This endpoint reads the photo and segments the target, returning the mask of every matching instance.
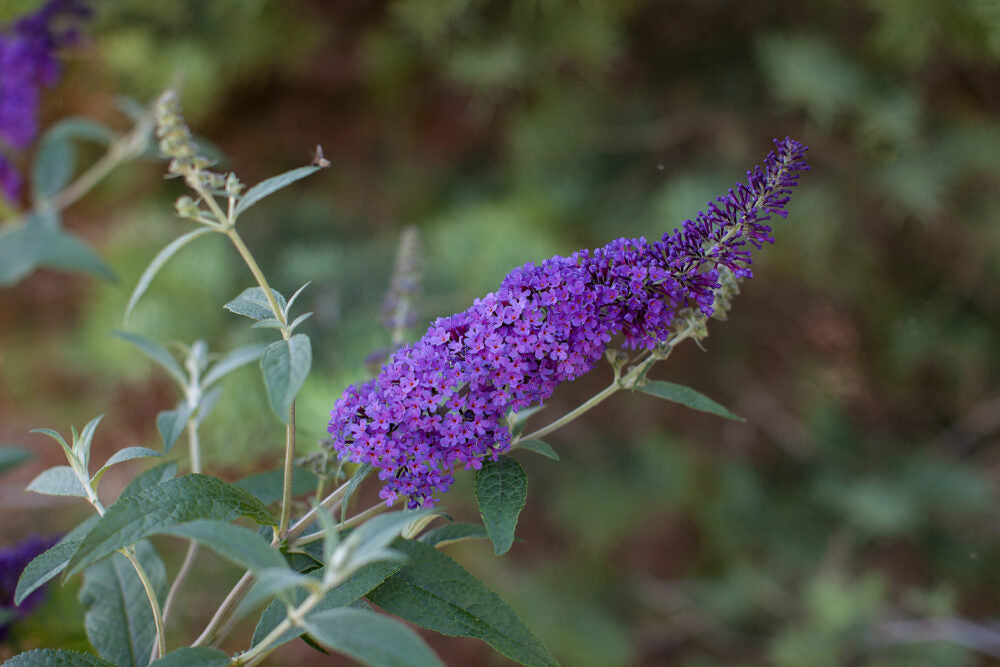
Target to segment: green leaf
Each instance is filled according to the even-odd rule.
[[[158,413],[156,420],[156,424],[164,445],[164,453],[168,453],[177,439],[183,432],[193,412],[192,407],[185,401],[180,401],[174,410],[165,410]]]
[[[649,381],[645,384],[637,387],[642,392],[673,402],[681,404],[693,409],[714,414],[730,420],[745,421],[742,417],[737,416],[719,404],[693,389],[683,385],[662,381]]]
[[[73,449],[68,445],[62,435],[53,429],[42,428],[31,429],[31,433],[37,433],[46,435],[55,440],[62,448],[68,460],[72,461],[76,459]]]
[[[282,499],[284,474],[283,467],[272,470],[247,476],[235,482],[235,485],[249,492],[267,506]],[[292,496],[296,497],[316,490],[319,480],[317,476],[308,470],[293,467]]]
[[[319,588],[320,584],[314,577],[296,572],[287,567],[280,568],[266,568],[256,573],[257,579],[247,595],[240,605],[241,610],[252,609],[263,602],[276,596],[287,604],[291,604],[291,599],[296,592],[313,591]]]
[[[165,263],[179,250],[199,236],[212,232],[213,228],[205,227],[200,227],[179,237],[166,246],[157,254],[144,271],[131,294],[123,318],[123,323],[127,324],[131,313],[138,301],[148,288],[153,279]]]
[[[115,553],[111,557],[87,568],[79,597],[85,612],[85,629],[90,642],[102,657],[120,666],[147,667],[155,639],[155,626],[150,603],[142,583],[133,566],[122,554]],[[148,540],[135,544],[136,557],[148,576],[158,599],[162,603],[167,591],[167,580],[164,564]]]
[[[142,473],[131,481],[122,492],[119,497],[120,500],[137,495],[148,489],[175,477],[177,472],[177,464],[172,461],[168,461],[152,468]]]
[[[207,647],[184,647],[171,652],[166,656],[152,663],[149,667],[225,667],[231,664],[231,660],[228,654],[218,649]]]
[[[533,452],[549,458],[558,462],[560,459],[556,451],[548,444],[538,439],[519,440],[514,447]]]
[[[328,592],[313,610],[315,612],[348,606],[355,602],[402,568],[401,562],[381,561],[368,564],[355,572],[341,584]],[[267,636],[286,616],[286,606],[275,599],[264,611],[253,634],[251,645],[255,646]],[[271,646],[278,646],[301,636],[304,632],[303,628],[293,627],[281,635]],[[300,590],[293,595],[292,604],[297,605],[304,601],[307,594]],[[324,569],[313,571],[310,576],[322,578]]]
[[[294,303],[303,291],[310,285],[312,281],[307,281],[298,289],[292,294],[283,310],[283,313],[287,319],[289,313]]]
[[[202,380],[202,388],[206,389],[214,383],[239,367],[255,361],[262,355],[267,346],[266,344],[255,344],[237,348],[228,353],[213,365],[204,376]]]
[[[289,331],[293,331],[303,322],[313,315],[314,313],[310,311],[299,316],[293,321],[289,324]]]
[[[0,474],[12,469],[33,458],[33,453],[20,447],[12,446],[0,446]]]
[[[363,463],[355,471],[345,491],[341,504],[341,522],[346,521],[346,516],[349,502],[351,497],[356,489],[364,480],[373,469],[373,466],[369,463]]]
[[[35,157],[32,179],[32,198],[36,205],[42,204],[56,195],[67,185],[72,177],[75,165],[76,152],[70,140],[50,131],[43,137]]]
[[[162,457],[163,454],[151,449],[139,446],[133,446],[122,449],[113,454],[91,479],[91,483],[95,489],[104,473],[112,466],[123,462],[139,458],[152,457]]]
[[[394,543],[394,547],[411,557],[400,571],[367,595],[370,600],[386,611],[418,625],[446,635],[478,638],[509,658],[529,667],[552,667],[559,664],[509,606],[497,595],[447,555],[424,543],[401,539]]]
[[[252,530],[236,525],[220,521],[208,520],[197,520],[166,529],[163,533],[195,540],[211,549],[221,556],[245,568],[257,572],[267,568],[288,568],[287,563],[281,554],[269,545],[267,541]]]
[[[272,311],[270,304],[262,288],[258,287],[246,288],[239,296],[224,305],[225,309],[236,314],[242,315],[255,320],[263,320],[275,317],[276,314]],[[271,291],[279,307],[283,309],[286,304],[284,297],[276,290],[272,288]]]
[[[47,136],[69,139],[80,139],[106,145],[110,144],[116,137],[115,133],[104,125],[85,117],[69,117],[60,121],[48,130]]]
[[[304,166],[265,180],[251,187],[240,199],[234,211],[236,216],[266,197],[287,186],[318,171],[321,167],[313,166]]]
[[[527,476],[520,464],[513,458],[501,455],[496,461],[486,460],[476,475],[475,480],[476,495],[480,512],[497,556],[507,552],[512,544],[518,517],[525,504],[527,493]]]
[[[368,611],[350,608],[340,608],[311,613],[304,622],[305,629],[320,643],[373,667],[444,667],[444,663],[437,657],[429,646],[412,630],[394,619]]]
[[[422,542],[430,546],[438,547],[466,539],[485,539],[489,537],[485,527],[477,524],[463,523],[449,523],[429,531],[418,538]]]
[[[25,224],[0,232],[0,286],[15,284],[39,267],[59,270],[88,273],[113,282],[117,278],[94,250],[73,234],[61,229],[52,220],[53,213],[39,214],[35,213]]]
[[[273,343],[265,350],[260,362],[271,407],[283,422],[287,423],[290,417],[290,408],[297,394],[301,388],[310,370],[312,358],[310,338],[303,334],[296,334],[288,340],[280,340]]]
[[[194,416],[194,420],[195,426],[199,426],[202,422],[211,412],[214,408],[222,394],[221,387],[214,387],[204,393],[199,401],[198,408]]]
[[[67,534],[55,545],[33,559],[23,570],[16,587],[14,602],[18,605],[35,590],[62,572],[86,535],[95,526],[99,519],[99,515],[91,515]]]
[[[75,439],[74,446],[74,452],[81,463],[83,471],[89,471],[90,453],[93,439],[96,429],[104,415],[103,414],[96,417],[86,424],[79,437]]]
[[[118,549],[132,544],[145,537],[168,530],[177,525],[199,519],[232,520],[239,516],[246,516],[262,524],[274,525],[274,521],[262,503],[245,491],[213,477],[193,473],[149,487],[137,494],[121,498],[111,506],[87,537],[71,561],[67,577],[71,576]]]
[[[91,654],[85,652],[56,649],[35,649],[15,656],[4,663],[4,667],[120,667]]]
[[[63,571],[82,542],[81,539],[64,542],[60,542],[36,557],[25,567],[19,579],[15,594],[14,602],[19,605],[26,597]]]
[[[178,384],[182,389],[186,389],[188,380],[187,376],[175,359],[164,347],[153,341],[130,333],[115,330],[112,334],[125,340],[136,346],[152,360],[161,366]]]
[[[523,408],[516,412],[512,413],[508,416],[508,420],[511,424],[511,432],[512,436],[519,436],[523,431],[526,426],[528,419],[533,415],[544,409],[544,406],[534,406]]]
[[[55,466],[40,473],[28,486],[25,490],[47,495],[89,497],[80,479],[70,466]]]
[[[399,559],[405,555],[385,548],[403,531],[414,522],[432,513],[430,508],[418,510],[404,510],[382,514],[369,519],[350,532],[338,548],[333,560],[342,563],[341,567],[349,570],[357,568],[370,562],[388,559]]]

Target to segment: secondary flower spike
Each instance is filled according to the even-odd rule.
[[[580,377],[595,366],[612,338],[623,335],[625,348],[652,348],[669,337],[675,314],[692,306],[711,316],[721,266],[741,278],[750,278],[751,249],[773,242],[767,222],[774,214],[785,218],[790,189],[808,167],[804,160],[805,146],[787,138],[775,141],[776,148],[735,187],[658,242],[621,238],[603,247],[525,265],[509,273],[497,291],[475,301],[467,311],[436,320],[420,340],[397,351],[374,380],[349,387],[333,409],[328,429],[333,447],[341,459],[374,465],[385,484],[379,495],[390,504],[405,494],[410,508],[433,504],[435,492],[445,492],[454,481],[451,472],[457,463],[478,470],[484,457],[494,457],[510,448],[511,436],[504,419],[508,413],[546,400],[560,383]]]

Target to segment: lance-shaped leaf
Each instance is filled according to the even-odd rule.
[[[40,473],[28,486],[25,490],[47,495],[74,496],[87,498],[88,494],[81,480],[70,466],[55,466]]]
[[[85,520],[61,539],[58,543],[33,559],[22,572],[17,584],[14,600],[15,605],[19,605],[30,594],[63,571],[78,548],[82,540],[98,521],[100,516],[94,515]]]
[[[228,522],[239,516],[246,516],[262,524],[274,525],[274,521],[263,504],[247,492],[213,477],[192,473],[148,488],[137,494],[122,498],[110,507],[95,527],[87,536],[70,563],[66,577],[71,576],[118,549],[133,544],[143,538],[198,519],[211,519]]]
[[[192,415],[193,409],[187,402],[182,400],[174,410],[164,410],[158,413],[156,419],[156,424],[164,445],[164,453],[168,453],[185,428]]]
[[[122,667],[147,667],[155,639],[155,626],[151,606],[144,587],[132,564],[122,554],[114,553],[112,557],[88,567],[84,575],[84,582],[79,594],[81,604],[85,610],[85,629],[90,642],[102,657]],[[136,558],[149,578],[158,600],[162,601],[166,596],[167,584],[165,566],[149,541],[142,541],[135,545]]]
[[[466,523],[450,523],[431,530],[421,535],[418,540],[430,546],[439,547],[452,543],[468,539],[485,539],[489,538],[486,528],[482,525]]]
[[[399,539],[392,546],[410,556],[409,560],[400,571],[367,595],[369,599],[384,610],[418,625],[449,636],[475,637],[484,641],[500,653],[528,667],[552,667],[559,664],[556,660],[502,599],[447,555],[424,543]]]
[[[264,320],[275,317],[274,313],[264,291],[261,287],[252,287],[246,289],[238,296],[224,305],[225,310],[256,320]],[[284,309],[286,302],[284,297],[276,290],[272,288],[271,292],[280,309]]]
[[[443,663],[426,643],[412,630],[396,620],[365,610],[349,608],[340,608],[311,613],[303,623],[308,633],[320,643],[338,652],[345,654],[373,667],[445,667]]]
[[[312,359],[310,338],[303,334],[296,334],[288,340],[279,340],[268,346],[260,361],[270,404],[275,412],[286,424],[290,417],[290,407],[308,375]]]
[[[57,649],[35,649],[15,656],[3,664],[7,667],[120,667],[93,654],[76,651]]]
[[[148,288],[153,279],[166,262],[183,247],[198,237],[214,231],[211,227],[200,227],[177,238],[161,250],[154,258],[144,271],[131,294],[124,313],[123,321],[126,325],[132,311],[140,298]]]
[[[93,249],[75,235],[59,228],[55,212],[34,213],[27,223],[0,232],[0,286],[15,284],[38,267],[67,271],[78,271],[88,273],[113,282],[117,277]]]
[[[258,572],[268,568],[288,568],[287,563],[278,551],[271,547],[269,543],[255,532],[244,527],[225,522],[212,520],[197,520],[166,529],[163,533],[194,540],[208,547],[221,556],[245,568]]]
[[[527,477],[521,465],[515,459],[502,455],[496,461],[488,460],[484,461],[481,469],[477,472],[475,480],[476,495],[481,516],[494,547],[496,555],[501,555],[509,550],[512,544],[518,517],[525,504],[527,492]]]
[[[89,471],[90,453],[93,439],[96,429],[104,415],[103,414],[96,417],[86,424],[79,436],[74,442],[73,447],[74,452],[81,463],[84,471]]]
[[[119,331],[114,331],[113,335],[120,337],[136,346],[171,375],[181,388],[186,388],[188,380],[186,375],[172,355],[163,347],[155,342],[133,334]]]
[[[184,647],[171,652],[164,657],[151,663],[150,667],[226,667],[232,664],[229,655],[219,649],[208,647]]]
[[[745,419],[731,412],[723,406],[693,389],[683,385],[662,381],[649,381],[645,384],[637,387],[640,391],[669,401],[681,404],[693,409],[714,414],[727,419],[738,421],[745,421]]]
[[[263,353],[267,346],[266,344],[255,344],[237,348],[228,353],[213,365],[204,376],[202,380],[202,388],[206,389],[223,377],[243,365],[256,361]]]
[[[304,166],[284,173],[268,179],[251,187],[239,200],[234,212],[237,216],[264,198],[293,183],[312,174],[320,168],[316,166]]]
[[[542,440],[534,439],[518,441],[515,446],[519,449],[522,449],[536,453],[556,461],[560,460],[556,451],[549,445]]]
[[[314,612],[348,606],[355,602],[402,568],[402,563],[397,561],[379,561],[367,565],[354,572],[346,581],[329,591],[314,608]],[[273,630],[286,616],[286,606],[275,599],[264,611],[255,629],[251,643],[254,647]],[[292,640],[304,633],[301,627],[292,627],[271,644],[277,646]],[[305,591],[299,590],[294,593],[291,602],[296,606],[302,603],[306,597]],[[308,575],[321,580],[325,570],[319,569]]]
[[[139,458],[154,457],[162,457],[163,454],[154,450],[145,447],[137,446],[132,446],[120,450],[111,456],[107,461],[94,475],[91,480],[92,487],[96,489],[99,482],[105,472],[111,467],[119,463]]]
[[[0,447],[0,474],[1,474],[20,465],[33,457],[32,452],[19,447],[5,445]]]

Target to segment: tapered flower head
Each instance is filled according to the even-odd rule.
[[[467,311],[434,321],[422,339],[397,351],[374,380],[349,388],[334,407],[329,425],[332,447],[342,459],[374,465],[385,484],[380,494],[389,504],[404,494],[411,508],[433,503],[435,494],[449,489],[455,465],[478,469],[485,457],[496,457],[511,446],[506,414],[546,400],[560,383],[577,378],[593,368],[612,339],[621,336],[625,347],[652,349],[670,337],[678,314],[692,309],[708,317],[735,292],[725,282],[751,277],[751,250],[773,241],[768,221],[775,215],[785,217],[790,190],[806,166],[803,157],[807,147],[786,138],[740,183],[678,229],[651,243],[645,239],[619,239],[599,248],[522,266],[509,273],[497,291],[477,300]]]

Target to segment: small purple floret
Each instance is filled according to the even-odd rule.
[[[730,191],[656,243],[640,239],[620,239],[594,250],[581,250],[568,257],[553,257],[537,265],[529,263],[509,273],[497,291],[477,300],[467,311],[436,320],[420,340],[397,351],[374,380],[348,388],[331,413],[332,446],[343,460],[374,465],[385,484],[379,494],[389,505],[405,494],[410,508],[429,505],[452,485],[455,464],[479,470],[485,457],[496,458],[512,444],[505,415],[547,399],[559,384],[581,376],[594,368],[612,338],[624,336],[624,347],[650,349],[668,339],[676,312],[691,306],[710,316],[721,265],[743,278],[751,277],[749,244],[757,248],[773,241],[767,221],[774,215],[785,217],[790,190],[807,166],[804,161],[805,146],[788,138],[774,141],[777,149]]]

